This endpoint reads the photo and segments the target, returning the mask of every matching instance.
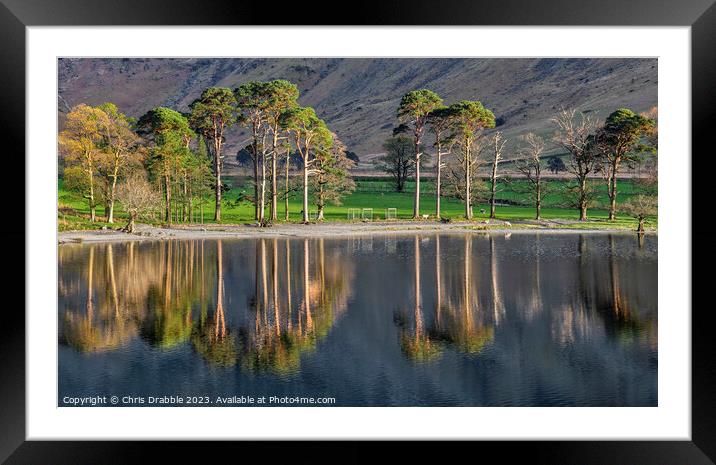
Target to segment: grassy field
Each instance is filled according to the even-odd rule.
[[[404,193],[394,192],[388,180],[377,178],[363,178],[356,181],[356,192],[344,198],[343,205],[338,206],[330,205],[325,208],[326,221],[349,221],[348,215],[349,209],[373,208],[373,220],[384,220],[387,208],[396,208],[398,219],[408,219],[412,217],[414,182],[409,182]],[[501,182],[498,191],[498,200],[507,204],[498,206],[496,211],[498,219],[513,221],[534,218],[534,207],[529,204],[529,197],[526,191],[526,181]],[[87,221],[89,210],[86,200],[77,194],[64,189],[60,180],[58,184],[58,197],[60,209],[58,216],[60,230],[98,228],[107,224],[100,221],[93,224]],[[251,186],[242,186],[241,179],[233,179],[229,182],[236,186],[224,194],[225,203],[222,207],[222,222],[228,224],[253,223],[253,205],[248,202],[236,202],[242,192],[249,191]],[[547,181],[546,186],[547,193],[543,198],[542,219],[578,220],[578,210],[565,207],[564,195],[560,192],[564,187],[565,181]],[[615,222],[607,222],[607,213],[604,209],[593,208],[588,211],[590,222],[569,227],[600,228],[635,228],[636,220],[620,214]],[[421,182],[421,212],[433,216],[435,207],[435,198],[432,181]],[[458,219],[464,217],[464,207],[460,200],[442,197],[442,217]],[[640,192],[640,185],[625,179],[619,186],[621,200]],[[290,221],[300,222],[301,200],[298,194],[289,200]],[[489,205],[480,201],[473,209],[476,222],[489,218]],[[605,205],[607,200],[606,187],[603,182],[594,182],[598,194],[596,204]],[[207,201],[204,210],[204,222],[211,223],[214,209],[211,201]],[[116,209],[117,223],[121,224],[125,216],[120,207]],[[279,218],[284,219],[282,200],[278,206]],[[654,229],[657,225],[655,218],[647,226]],[[99,207],[96,213],[103,219],[103,208]],[[315,205],[310,208],[311,214],[315,214]]]

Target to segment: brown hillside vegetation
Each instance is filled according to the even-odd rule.
[[[594,112],[601,118],[617,108],[626,107],[640,112],[657,105],[657,59],[476,59],[472,58],[458,59],[427,58],[413,59],[376,58],[372,59],[301,59],[186,58],[170,59],[71,58],[59,60],[59,94],[60,130],[63,124],[63,115],[71,107],[80,103],[95,105],[108,101],[116,103],[120,110],[135,118],[155,106],[166,106],[182,111],[209,86],[234,86],[252,80],[288,79],[296,83],[301,91],[300,104],[313,107],[347,146],[361,157],[361,166],[382,151],[381,145],[396,123],[395,112],[401,96],[410,90],[424,88],[434,90],[449,103],[462,99],[478,99],[495,112],[500,129],[508,140],[505,156],[509,160],[515,153],[511,146],[521,134],[531,131],[548,136],[553,129],[550,120],[560,107],[575,107],[583,111]],[[227,138],[227,162],[232,164],[235,152],[246,143],[246,136],[233,129]]]

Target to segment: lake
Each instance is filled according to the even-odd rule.
[[[170,241],[61,245],[58,252],[58,322],[59,406],[94,405],[77,400],[94,396],[117,396],[119,406],[245,405],[430,406],[656,406],[658,398],[657,235],[639,238],[634,234],[523,233],[503,234],[474,232],[465,234],[383,235],[325,239],[284,238]]]

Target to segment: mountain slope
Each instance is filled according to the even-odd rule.
[[[479,99],[496,114],[508,140],[507,157],[512,156],[519,135],[531,130],[547,136],[553,131],[550,119],[560,107],[576,107],[582,110],[596,112],[601,119],[620,106],[642,111],[657,105],[657,59],[502,59],[384,58],[362,59],[320,58],[316,59],[286,58],[245,59],[239,58],[122,59],[118,58],[60,58],[58,65],[60,127],[65,112],[78,103],[97,104],[111,100],[126,114],[137,117],[155,106],[167,106],[183,111],[208,86],[234,86],[252,80],[288,79],[296,83],[301,92],[300,104],[312,106],[345,143],[365,161],[373,158],[396,123],[395,111],[401,96],[412,89],[428,88],[440,94],[448,104],[461,99]],[[236,129],[227,138],[228,151],[235,152],[245,143],[245,134]]]

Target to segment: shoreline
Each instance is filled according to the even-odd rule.
[[[439,223],[410,221],[355,223],[330,222],[315,224],[278,224],[271,227],[261,228],[254,224],[234,225],[207,224],[203,225],[178,225],[171,227],[161,227],[142,224],[137,224],[135,232],[131,234],[117,230],[91,230],[63,231],[58,233],[58,244],[164,240],[229,239],[282,238],[310,238],[319,237],[326,238],[377,235],[440,234],[488,233],[509,234],[529,233],[568,234],[636,234],[635,230],[620,228],[583,228],[569,227],[570,224],[584,225],[578,222],[528,221],[512,223],[500,220],[493,220],[488,223],[484,222],[465,222]],[[658,230],[646,231],[648,235],[658,234]]]

